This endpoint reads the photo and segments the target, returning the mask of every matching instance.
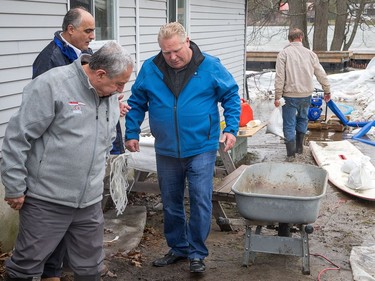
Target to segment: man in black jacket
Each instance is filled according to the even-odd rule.
[[[89,47],[90,42],[95,38],[95,21],[92,15],[83,8],[79,7],[80,8],[74,8],[68,11],[64,18],[62,26],[62,31],[56,31],[54,35],[54,39],[42,50],[36,59],[33,64],[33,79],[52,68],[69,64],[79,57],[82,52],[92,54],[92,51]]]

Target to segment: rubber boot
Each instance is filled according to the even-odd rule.
[[[290,141],[292,142],[288,142],[286,143],[287,157],[287,162],[293,162],[295,158],[296,146],[296,142],[294,141]]]
[[[297,132],[296,135],[296,153],[298,154],[302,154],[303,152],[303,147],[305,135],[304,133]]]

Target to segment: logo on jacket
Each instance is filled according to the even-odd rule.
[[[85,106],[85,104],[81,102],[72,101],[68,103],[71,106],[73,113],[78,114],[82,114],[82,106]]]

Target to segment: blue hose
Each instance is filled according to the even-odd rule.
[[[369,121],[360,122],[352,121],[348,121],[344,114],[342,113],[335,103],[331,100],[327,103],[328,106],[332,111],[339,119],[345,126],[358,127],[364,127],[367,123],[368,125]]]
[[[363,127],[357,134],[352,137],[352,139],[368,144],[375,146],[375,141],[373,141],[366,139],[362,139],[363,136],[367,134],[368,130],[369,131],[372,126],[375,126],[375,120],[369,122],[365,125]]]
[[[332,111],[346,127],[347,123],[348,125],[348,121],[345,116],[336,105],[333,101],[332,99],[330,100],[329,100],[327,104],[328,106]]]

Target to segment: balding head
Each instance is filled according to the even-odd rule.
[[[292,28],[294,29],[291,29],[288,36],[288,40],[291,42],[296,42],[294,41],[302,42],[302,40],[304,36],[304,35],[303,31],[297,28]]]
[[[95,32],[95,21],[93,16],[85,9],[81,7],[77,7],[68,11],[64,18],[62,26],[63,32],[62,37],[68,42],[72,45],[81,50],[85,50],[89,48],[89,44],[95,37],[94,30]]]

